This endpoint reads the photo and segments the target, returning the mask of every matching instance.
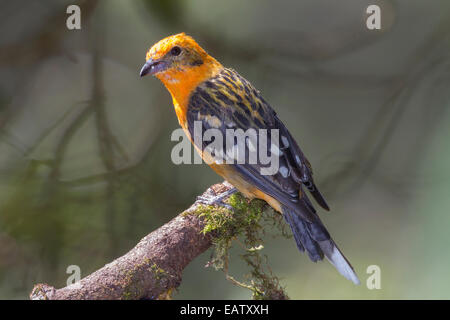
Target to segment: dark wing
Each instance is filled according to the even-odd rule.
[[[293,179],[297,182],[304,184],[318,204],[324,209],[329,210],[329,207],[324,198],[316,186],[312,176],[312,167],[295,140],[291,135],[288,130],[275,114],[276,127],[280,129],[281,142],[286,149],[289,149],[285,153]]]
[[[314,186],[310,166],[303,154],[288,131],[268,104],[251,84],[232,70],[224,69],[219,75],[201,84],[191,95],[187,112],[188,129],[193,140],[201,141],[197,147],[204,151],[210,142],[195,138],[195,121],[200,124],[202,137],[207,129],[218,129],[225,137],[227,129],[241,129],[245,132],[249,129],[267,129],[267,155],[277,157],[279,164],[277,170],[271,175],[261,175],[262,170],[268,168],[271,164],[263,163],[258,155],[256,163],[249,161],[251,151],[249,137],[245,138],[245,162],[238,162],[234,161],[233,165],[237,172],[249,182],[263,192],[280,201],[283,205],[295,210],[307,221],[315,221],[317,217],[310,201],[302,191],[302,184],[309,186]],[[276,144],[271,129],[278,129],[278,137]],[[226,139],[223,139],[222,150],[226,153],[227,148]],[[321,195],[319,204],[326,204]],[[264,142],[259,139],[258,143]]]

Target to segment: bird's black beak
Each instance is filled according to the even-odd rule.
[[[142,68],[140,72],[140,76],[142,77],[148,74],[149,74],[153,75],[157,73],[165,70],[167,66],[167,65],[166,61],[149,59],[146,62]]]

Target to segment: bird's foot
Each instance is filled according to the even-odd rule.
[[[214,205],[226,208],[234,212],[234,208],[230,205],[224,202],[224,200],[228,198],[233,194],[237,192],[237,188],[233,188],[219,195],[210,197],[206,196],[198,196],[197,198],[197,202],[198,202],[205,205]]]

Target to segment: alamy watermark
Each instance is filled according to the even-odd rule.
[[[381,28],[381,8],[377,5],[369,5],[366,10],[366,13],[370,15],[366,18],[366,25],[369,30],[380,30]]]
[[[70,15],[66,18],[66,25],[67,29],[72,30],[80,30],[81,28],[81,10],[79,6],[77,5],[69,5],[66,10],[66,13]]]
[[[209,165],[214,164],[247,164],[258,165],[260,174],[265,175],[273,175],[277,173],[279,169],[280,157],[283,153],[279,145],[280,137],[278,129],[255,129],[251,128],[246,130],[229,128],[225,129],[225,134],[220,130],[216,128],[212,128],[202,131],[202,121],[194,121],[194,126],[193,143],[202,154],[201,158],[195,152],[192,158],[192,148],[191,143],[188,138],[184,135],[183,129],[177,129],[172,132],[171,141],[180,141],[173,148],[171,154],[171,158],[174,164],[201,164],[202,160]],[[287,138],[283,136],[282,140],[287,142]]]
[[[381,289],[381,268],[377,265],[369,265],[366,270],[366,273],[370,275],[367,279],[366,281],[366,285],[369,290],[380,289]]]
[[[80,286],[80,284],[79,282],[81,278],[81,270],[79,266],[77,265],[69,265],[66,269],[66,274],[70,274],[71,275],[67,278],[66,285],[69,286]]]

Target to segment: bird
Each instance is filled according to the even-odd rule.
[[[140,71],[140,76],[153,75],[161,81],[170,93],[177,118],[181,128],[205,161],[214,171],[235,187],[210,203],[218,203],[237,190],[249,199],[255,198],[265,200],[274,210],[282,215],[291,228],[295,242],[299,250],[307,253],[310,259],[315,262],[326,259],[346,278],[356,284],[361,284],[352,266],[331,237],[305,191],[306,189],[319,206],[328,211],[329,207],[313,180],[311,165],[292,136],[275,111],[252,84],[233,69],[224,67],[220,62],[206,52],[192,37],[183,32],[162,39],[149,48],[146,54],[145,63]],[[247,139],[242,147],[247,154],[244,161],[218,161],[215,151],[210,151],[207,139],[197,139],[198,133],[203,134],[212,129],[224,134],[230,129],[247,131],[253,128],[259,138],[262,132],[272,132],[267,135],[266,147],[270,152],[271,159],[277,160],[277,170],[269,174],[261,173],[264,166],[259,160],[250,162],[248,155],[256,152],[265,143],[254,145]],[[274,132],[278,133],[278,141],[274,141]]]

